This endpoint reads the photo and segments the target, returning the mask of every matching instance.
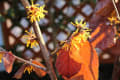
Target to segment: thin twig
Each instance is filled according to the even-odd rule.
[[[45,43],[40,29],[39,25],[37,21],[35,21],[32,23],[35,34],[38,40],[39,45],[41,49],[44,60],[45,60],[48,71],[49,77],[50,75],[51,80],[57,80],[56,73],[55,75],[54,69],[52,64],[52,60],[48,51],[45,45]],[[26,7],[31,5],[29,4],[28,0],[19,0],[21,1],[23,5],[26,10],[26,12],[29,11]]]
[[[37,68],[41,69],[45,71],[47,71],[47,69],[38,65],[35,64],[30,61],[24,59],[17,56],[13,54],[14,57],[18,60],[22,62],[33,66]],[[3,51],[7,52],[9,52],[4,49],[0,47],[0,52],[5,52]]]
[[[43,70],[47,72],[47,69],[38,65],[35,64],[30,61],[28,61],[24,59],[17,56],[13,55],[16,59],[25,63],[31,65],[35,67]]]
[[[120,80],[118,78],[118,74],[120,73],[118,73],[120,70],[120,64],[119,59],[120,57],[119,56],[115,56],[117,57],[114,59],[116,59],[114,63],[114,67],[112,75],[112,80]],[[112,2],[114,6],[117,16],[117,17],[120,21],[120,16],[116,5],[114,0],[112,0]]]
[[[114,0],[112,0],[112,2],[114,6],[117,16],[117,17],[120,21],[120,17],[119,12],[116,5]]]

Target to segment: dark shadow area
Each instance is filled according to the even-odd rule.
[[[113,64],[100,64],[99,70],[100,68],[99,75],[99,80],[113,80],[111,79],[112,77]],[[25,72],[22,77],[22,78],[18,80],[21,80],[50,80],[49,76],[48,75],[44,76],[46,77],[40,78],[35,74],[35,72],[32,72],[30,75],[26,72]],[[15,70],[13,70],[13,72],[9,74],[6,72],[0,72],[0,80],[17,80],[17,79],[12,78],[13,74],[14,76]],[[62,80],[62,78],[57,79],[60,80]]]
[[[99,77],[100,79],[98,80],[112,80],[112,74],[113,68],[113,64],[100,64],[99,71]]]

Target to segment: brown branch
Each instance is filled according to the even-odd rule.
[[[39,65],[37,65],[33,63],[30,61],[24,59],[17,56],[13,55],[16,59],[20,61],[33,66],[42,70],[46,71],[47,73],[47,69],[43,67],[42,67]]]
[[[42,54],[47,66],[49,77],[50,75],[51,80],[57,80],[57,78],[53,68],[52,61],[49,53],[45,45],[45,43],[43,39],[41,31],[37,21],[35,21],[32,23],[33,27],[33,28],[35,32],[36,36],[38,40],[38,42],[42,52]],[[21,1],[23,5],[26,10],[27,13],[28,9],[27,10],[26,6],[30,6],[29,2],[27,1],[29,0],[19,0]]]
[[[38,65],[35,64],[30,61],[24,59],[14,55],[14,54],[12,55],[18,60],[25,63],[33,66],[37,68],[41,69],[45,71],[47,71],[47,69]],[[0,47],[0,52],[9,52],[4,49]]]
[[[120,17],[119,12],[115,3],[115,0],[112,0],[113,5],[115,9],[117,16],[117,17],[120,21]]]

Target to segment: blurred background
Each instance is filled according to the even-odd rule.
[[[66,40],[75,29],[75,27],[70,23],[73,22],[76,20],[80,20],[82,19],[86,21],[87,22],[87,26],[89,26],[88,20],[92,17],[96,3],[96,0],[36,0],[33,2],[38,3],[41,5],[46,4],[46,5],[45,9],[48,10],[48,13],[45,18],[39,21],[40,28],[41,28],[46,45],[49,51],[49,52],[53,52],[59,45],[60,41],[62,41]],[[26,16],[27,16],[25,10],[20,1],[21,0],[0,0],[0,43],[0,47],[2,47],[9,51],[11,51],[16,55],[25,59],[35,59],[43,63],[44,63],[40,54],[41,52],[41,50],[39,46],[36,48],[26,48],[26,45],[25,45],[23,40],[22,37],[25,33],[25,29],[26,30],[30,31],[28,30],[32,29],[29,21]],[[99,51],[99,54],[97,55],[101,56],[100,61],[100,74],[99,76],[100,80],[111,80],[113,67],[113,64],[115,57],[105,52]],[[12,78],[12,77],[16,71],[20,68],[21,64],[17,63],[15,63],[13,67],[13,69],[12,73],[8,74],[5,70],[3,64],[0,64],[0,80],[17,80]],[[20,80],[49,80],[49,76],[47,74],[45,77],[41,78],[39,78],[33,71],[30,75],[27,73],[26,72]],[[59,80],[62,80],[61,76],[58,76]]]

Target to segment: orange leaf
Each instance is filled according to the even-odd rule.
[[[90,68],[84,65],[82,65],[81,68],[81,70],[76,74],[70,78],[68,78],[68,80],[98,80],[98,68],[96,72],[96,68],[95,70],[93,66],[92,70],[93,68],[93,74],[90,70]],[[96,73],[97,71],[97,75]],[[66,79],[66,80],[67,80],[67,79]]]
[[[12,70],[13,64],[15,60],[15,58],[11,52],[5,52],[4,56],[3,57],[3,62],[6,70],[9,74]]]
[[[72,76],[77,73],[80,69],[81,68],[81,64],[77,62],[75,62],[71,57],[70,59],[69,53],[62,50],[60,50],[60,52],[58,53],[60,53],[58,57],[57,58],[56,63],[56,67],[59,73],[60,74],[67,77],[68,78]]]
[[[93,47],[102,49],[102,50],[110,47],[114,45],[115,41],[114,43],[114,39],[116,31],[115,27],[109,26],[104,24],[100,24],[94,31],[94,32],[91,33],[91,37],[90,41]]]
[[[36,74],[40,77],[44,77],[46,74],[46,72],[38,68],[34,67],[33,68],[33,72],[34,70]],[[31,62],[33,63],[40,66],[45,68],[45,66],[39,62],[38,62],[34,60]]]
[[[84,64],[81,64],[81,68],[78,73],[77,73],[69,78],[68,78],[64,76],[64,79],[67,80],[98,80],[98,72],[99,74],[98,69],[99,65],[98,61],[98,57],[95,50],[90,51],[94,54],[91,54],[90,58],[91,56],[91,58],[89,62],[90,62],[88,66]],[[87,57],[86,56],[86,58],[87,58]]]
[[[27,65],[23,64],[18,71],[14,74],[13,78],[20,79],[21,78],[23,73],[24,73],[24,70],[26,66]]]
[[[40,69],[35,67],[28,64],[23,64],[19,70],[15,73],[14,78],[19,79],[20,79],[25,71],[28,71],[29,75],[32,71],[36,71],[34,72],[40,77],[42,77],[46,75],[46,72]],[[42,67],[46,67],[44,65],[40,63],[35,61],[34,59],[32,62],[33,63]]]
[[[56,67],[60,75],[61,75],[66,79],[70,79],[75,75],[79,73],[81,74],[78,76],[83,76],[84,80],[98,80],[98,65],[99,67],[98,61],[98,57],[96,52],[88,41],[83,42],[79,43],[79,41],[76,41],[76,38],[79,37],[79,33],[77,36],[72,38],[72,40],[70,40],[70,42],[66,43],[65,44],[58,52],[59,55],[58,56],[56,62]],[[71,42],[74,41],[73,45]],[[78,77],[76,78],[81,78],[82,77]],[[89,71],[89,75],[88,73]],[[79,80],[81,79],[77,79]]]

